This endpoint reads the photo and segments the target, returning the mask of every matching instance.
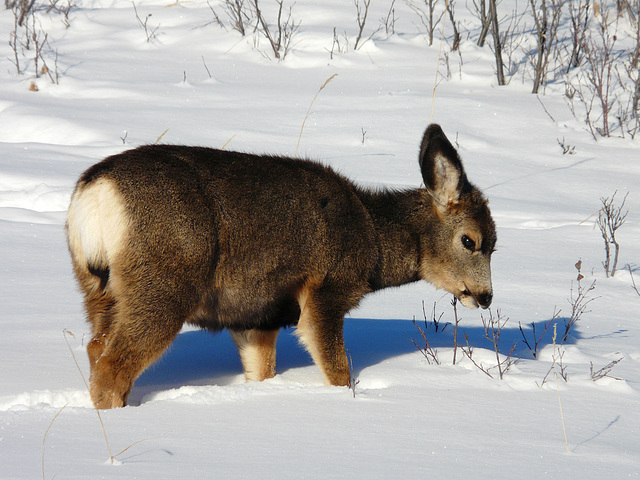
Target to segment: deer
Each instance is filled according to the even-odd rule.
[[[423,280],[454,295],[466,308],[489,307],[493,297],[490,262],[498,238],[486,197],[468,181],[461,159],[439,125],[428,125],[419,148],[419,165],[423,182],[420,187],[401,190],[363,188],[324,164],[310,160],[179,145],[146,145],[110,156],[89,168],[80,177],[71,196],[65,227],[75,277],[82,295],[92,338],[87,346],[90,369],[90,397],[98,410],[125,406],[136,378],[165,352],[186,323],[214,332],[228,329],[238,350],[246,381],[263,381],[276,375],[276,341],[281,328],[291,326],[330,386],[349,386],[351,374],[343,336],[344,317],[367,293]]]

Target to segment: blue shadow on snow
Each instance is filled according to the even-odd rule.
[[[139,403],[144,394],[160,389],[177,388],[186,385],[227,385],[238,380],[238,376],[243,374],[241,363],[235,346],[228,332],[213,334],[203,330],[182,332],[162,358],[143,373],[136,383],[132,392],[131,404]],[[391,320],[346,318],[344,331],[346,347],[352,359],[355,376],[364,369],[380,363],[388,359],[417,351],[413,341],[422,348],[425,343],[421,334],[412,320]],[[277,373],[293,368],[308,366],[313,364],[309,355],[299,343],[292,329],[283,329],[279,335],[277,347]],[[514,356],[529,359],[533,358],[532,352],[526,345],[516,322],[510,322],[501,330],[500,351],[506,355],[516,345]],[[432,349],[453,348],[453,325],[441,322],[437,333],[432,322],[425,325],[424,320],[417,320],[417,325],[426,335]],[[485,332],[479,320],[461,322],[459,327],[458,344],[465,344],[465,332],[471,347],[493,350],[493,345],[485,336]],[[553,324],[538,344],[538,351],[552,342]],[[529,343],[534,346],[532,326],[526,323],[522,328]],[[580,337],[579,324],[572,328],[571,335],[565,343],[571,343]],[[565,318],[560,318],[556,320],[559,340],[564,333]],[[536,333],[539,338],[543,331],[543,321],[536,324]]]

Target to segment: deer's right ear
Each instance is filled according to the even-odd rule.
[[[467,182],[465,173],[460,159],[456,150],[446,137],[440,126],[432,123],[426,130],[422,140],[419,160],[424,183],[438,205],[445,208],[450,204],[457,203],[461,192]]]

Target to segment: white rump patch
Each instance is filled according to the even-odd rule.
[[[76,260],[96,266],[106,267],[112,262],[123,246],[124,238],[130,224],[126,211],[124,200],[111,180],[100,179],[87,185],[83,185],[76,190],[72,197],[67,217],[67,221],[70,249]]]

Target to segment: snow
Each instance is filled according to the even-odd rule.
[[[602,238],[593,221],[603,196],[628,194],[629,217],[617,233],[621,249],[620,267],[630,264],[639,285],[640,229],[640,143],[626,138],[594,139],[568,108],[559,85],[550,84],[540,101],[529,93],[530,81],[517,77],[506,87],[496,86],[491,52],[463,39],[461,65],[456,54],[450,54],[451,79],[437,84],[433,117],[458,146],[469,177],[488,196],[500,238],[493,261],[494,311],[510,319],[502,332],[500,351],[504,360],[514,342],[520,361],[498,380],[493,346],[484,336],[480,311],[459,309],[459,343],[466,332],[476,362],[490,370],[491,379],[458,351],[453,365],[453,327],[454,317],[449,295],[421,283],[372,294],[346,318],[345,337],[357,382],[354,391],[323,385],[322,376],[288,330],[278,340],[278,376],[262,383],[244,383],[240,362],[230,337],[186,328],[163,358],[139,377],[127,408],[101,412],[111,454],[74,357],[87,377],[86,339],[89,331],[71,269],[63,227],[70,194],[81,171],[108,155],[149,142],[180,143],[294,155],[306,111],[323,82],[338,74],[316,98],[302,133],[299,154],[331,165],[364,186],[419,187],[417,152],[421,135],[430,119],[439,46],[428,47],[416,16],[404,3],[397,3],[396,35],[377,34],[359,50],[330,55],[334,27],[354,40],[357,28],[352,2],[298,0],[292,11],[301,24],[293,50],[282,63],[268,58],[267,45],[214,25],[207,1],[140,0],[135,6],[157,33],[148,43],[130,3],[102,0],[77,1],[66,29],[60,18],[42,16],[52,47],[58,50],[59,86],[30,74],[16,75],[8,42],[0,44],[0,299],[0,478],[177,478],[349,479],[640,478],[640,302],[628,270],[621,268],[614,278],[604,276]],[[529,337],[559,310],[558,335],[563,330],[580,258],[586,287],[596,280],[593,300],[564,345],[553,345],[549,329],[535,358],[523,342],[518,323]],[[429,364],[412,342],[425,346],[413,318],[425,332],[441,364]],[[560,352],[568,379],[542,381]],[[435,301],[437,315],[443,314],[439,331],[424,325],[423,303],[428,317]],[[609,376],[594,382],[589,373],[619,359]],[[371,29],[389,6],[372,1]],[[13,30],[13,15],[0,11],[0,32]],[[461,4],[456,12],[467,25],[475,21]],[[563,155],[558,140],[576,147],[574,155]],[[504,0],[499,8],[510,11],[516,2]],[[265,1],[265,16],[273,15],[273,5]],[[40,91],[28,90],[34,80]]]

